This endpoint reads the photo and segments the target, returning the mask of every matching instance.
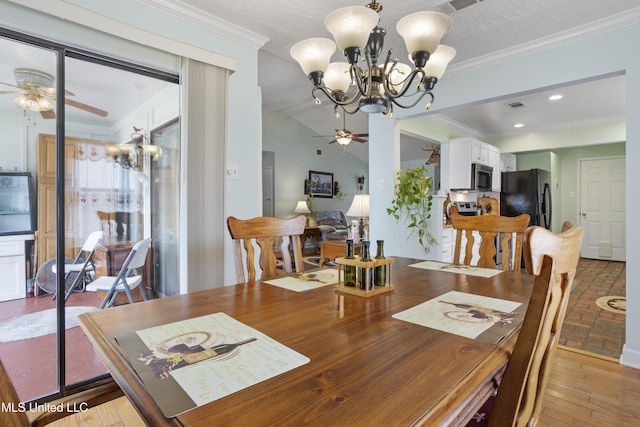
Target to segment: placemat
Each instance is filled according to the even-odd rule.
[[[339,271],[336,269],[317,269],[310,271],[296,274],[275,279],[268,280],[263,283],[265,283],[298,292],[301,292],[329,285],[336,285],[339,281]]]
[[[454,264],[435,261],[425,261],[410,265],[412,267],[423,269],[442,271],[453,273],[484,277],[492,277],[503,272],[502,270],[497,269],[481,268],[473,266],[461,265]]]
[[[228,395],[308,363],[310,359],[223,313],[209,315],[146,329],[116,337],[123,353],[166,417],[174,417],[184,412]]]
[[[447,293],[394,315],[391,317],[401,320],[450,333],[495,344],[499,342],[518,326],[524,318],[526,306],[520,303],[472,294],[454,291]]]

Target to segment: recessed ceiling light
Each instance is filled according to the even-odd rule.
[[[520,128],[524,126],[524,124],[522,123],[517,123],[516,125],[515,123],[513,127],[516,128]]]
[[[557,95],[553,95],[548,98],[549,100],[554,101],[559,100],[563,98],[563,96],[559,94],[555,94]]]

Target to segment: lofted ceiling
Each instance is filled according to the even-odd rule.
[[[269,40],[259,52],[259,81],[264,111],[276,111],[300,122],[310,129],[310,135],[327,135],[327,144],[336,128],[342,128],[342,119],[335,119],[332,105],[327,99],[318,107],[311,98],[312,84],[289,54],[290,47],[300,40],[311,37],[332,37],[324,27],[324,17],[333,10],[347,5],[365,5],[367,0],[326,0],[320,1],[272,0],[246,0],[231,2],[224,0],[136,0],[201,25],[211,27],[220,19],[265,37]],[[452,13],[453,27],[441,41],[456,48],[457,54],[449,66],[449,74],[489,59],[506,58],[549,45],[586,37],[590,34],[634,23],[640,18],[640,4],[635,0],[559,0],[553,1],[479,0],[477,3]],[[481,139],[625,119],[625,76],[611,76],[606,79],[575,83],[570,86],[541,89],[533,93],[520,94],[431,114],[431,118],[445,122]],[[88,68],[69,68],[67,74],[67,88],[73,92],[77,101],[109,111],[108,120],[118,120],[131,104],[137,105],[150,94],[158,91],[149,80],[140,81],[136,76],[106,76],[95,71],[95,65],[83,64]],[[379,25],[387,30],[385,49],[393,48],[393,57],[407,58],[403,40],[396,33],[395,24],[403,16],[420,10],[441,10],[443,2],[439,0],[379,0],[383,7]],[[51,53],[38,50],[25,52],[22,44],[0,40],[0,51],[4,55],[0,65],[0,82],[14,84],[13,69],[21,67],[36,68],[51,74],[54,67]],[[346,128],[355,133],[367,133],[368,115],[361,113],[347,116]],[[368,144],[352,144],[346,146],[348,151],[366,161],[368,154]],[[69,119],[76,115],[88,123],[96,117],[81,110],[68,108]],[[18,109],[11,101],[11,95],[0,95],[0,113],[8,108]],[[429,155],[420,149],[431,142],[403,136],[421,146],[414,152]],[[565,98],[550,104],[547,98],[553,93],[561,93]],[[447,96],[435,87],[436,100]],[[327,149],[344,150],[337,144],[330,144]],[[333,61],[342,60],[340,52],[335,52]],[[514,102],[523,103],[521,108],[509,107]],[[525,126],[517,129],[512,126],[521,121]]]

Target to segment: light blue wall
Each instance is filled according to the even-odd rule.
[[[354,194],[358,193],[356,182],[356,178],[365,175],[365,186],[363,192],[367,194],[369,185],[367,164],[348,152],[348,145],[346,150],[336,143],[330,145],[325,138],[314,137],[315,133],[297,121],[275,114],[265,113],[263,119],[263,150],[275,152],[275,217],[288,217],[293,215],[293,210],[299,200],[306,200],[307,196],[304,193],[304,181],[308,176],[309,170],[321,171],[334,174],[334,180],[339,182],[341,192],[346,193],[345,199],[341,201],[336,198],[314,198],[314,210],[341,210],[346,213],[351,204]],[[321,150],[321,154],[317,154],[317,150]]]
[[[636,96],[640,91],[640,57],[628,54],[635,51],[634,42],[640,38],[640,23],[589,37],[552,46],[545,50],[541,48],[530,54],[521,53],[502,60],[448,73],[436,86],[436,102],[432,108],[434,112],[509,95],[527,92],[547,87],[566,84],[589,78],[625,73],[627,86],[627,119],[625,125],[614,124],[618,129],[618,141],[626,141],[627,205],[627,235],[640,236],[640,224],[632,217],[640,208],[640,200],[636,197],[632,183],[640,182],[640,123],[636,118],[640,116],[640,98]],[[370,116],[370,176],[373,183],[380,179],[388,179],[399,166],[393,155],[393,144],[399,144],[399,120],[425,115],[424,104],[408,110],[396,110],[396,123],[383,116]],[[627,262],[627,318],[626,339],[621,362],[632,366],[640,367],[640,331],[632,325],[640,323],[640,264]],[[385,207],[389,205],[394,194],[390,185],[383,190],[372,192],[371,223],[390,231],[397,229],[393,220],[386,215]],[[632,260],[640,258],[640,241],[636,239],[627,239],[627,259]],[[385,242],[388,254],[400,254],[406,243],[397,238],[396,242]],[[538,149],[554,149],[552,142],[546,141],[550,145]],[[509,150],[498,147],[503,151],[522,151],[519,147]],[[594,52],[598,52],[598,59],[594,60]]]

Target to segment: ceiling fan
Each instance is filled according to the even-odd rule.
[[[355,134],[346,129],[346,116],[347,115],[343,114],[343,129],[336,129],[336,135],[331,135],[335,138],[328,143],[331,144],[336,142],[341,145],[346,146],[352,141],[356,141],[362,143],[367,142],[368,134],[369,133]],[[324,137],[330,137],[328,136],[321,136]]]
[[[22,68],[14,69],[16,84],[11,84],[0,81],[0,84],[14,88],[14,90],[4,91],[0,91],[0,94],[17,94],[19,95],[12,101],[22,109],[38,112],[46,119],[51,119],[55,118],[54,105],[56,97],[56,92],[54,84],[54,78],[48,74],[37,70]],[[107,116],[109,112],[76,101],[69,98],[73,93],[65,91],[65,104],[88,112],[103,117]]]
[[[431,155],[430,156],[427,160],[425,164],[428,165],[433,164],[437,166],[439,169],[440,165],[440,159],[441,161],[440,151],[440,147],[433,145],[430,147],[423,147],[422,149],[425,151],[431,151]]]

